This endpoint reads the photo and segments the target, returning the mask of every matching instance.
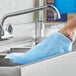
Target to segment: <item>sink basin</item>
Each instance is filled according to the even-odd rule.
[[[5,60],[4,57],[6,55],[0,55],[0,76],[76,76],[76,71],[75,73],[76,67],[76,51],[68,53],[61,55],[59,55],[54,57],[50,57],[45,59],[39,60],[39,61],[28,64],[22,65],[15,64],[8,60]]]
[[[9,66],[7,67],[12,66],[16,66],[18,64],[12,63],[9,59],[5,59],[3,58],[7,55],[3,54],[0,54],[0,64],[1,68],[3,66]]]

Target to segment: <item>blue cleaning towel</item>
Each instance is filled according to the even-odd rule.
[[[45,58],[50,56],[54,56],[55,55],[64,53],[72,50],[71,46],[72,48],[72,42],[65,36],[61,33],[59,32],[56,33],[54,33],[48,36],[48,37],[44,39],[37,45],[25,53],[13,53],[9,54],[4,58],[10,59],[12,62],[20,64],[24,64],[39,60],[40,59]]]

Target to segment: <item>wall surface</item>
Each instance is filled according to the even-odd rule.
[[[22,36],[26,37],[26,34],[25,34],[27,30],[27,35],[30,36],[31,34],[30,33],[32,32],[30,32],[33,26],[32,25],[32,24],[28,23],[33,21],[33,14],[35,13],[31,13],[27,14],[18,16],[11,17],[6,19],[4,23],[5,23],[6,26],[9,22],[10,23],[13,25],[14,29],[14,37],[19,37],[17,36],[22,37],[20,36],[24,37]],[[11,12],[13,12],[26,9],[33,8],[34,6],[34,0],[0,0],[0,20],[1,22],[1,18],[5,15]],[[27,23],[27,24],[26,25],[26,23]],[[34,28],[33,27],[33,29],[34,29]],[[28,33],[29,33],[29,34],[28,35]],[[7,35],[7,34],[6,33],[6,35]]]
[[[1,17],[8,13],[17,11],[26,9],[31,8],[34,6],[34,0],[0,0],[0,20],[1,18]],[[29,22],[33,20],[33,14],[26,14],[28,15],[17,16],[19,17],[14,17],[11,19],[12,18],[6,19],[10,22],[11,21],[13,23],[17,23],[21,22],[19,23],[24,22]]]

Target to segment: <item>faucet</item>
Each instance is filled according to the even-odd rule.
[[[51,5],[48,5],[49,8],[48,9],[53,11],[54,15],[54,20],[59,19],[61,18],[60,14],[58,10],[55,6]]]
[[[4,33],[5,31],[3,27],[4,23],[7,18],[21,15],[26,14],[33,12],[42,10],[47,9],[52,10],[54,13],[54,20],[57,19],[61,18],[60,17],[60,14],[58,10],[55,6],[51,5],[45,5],[47,6],[42,6],[34,8],[22,10],[10,13],[7,14],[2,17],[0,25],[0,40],[2,35],[3,37],[4,35]],[[11,24],[10,27],[12,27]],[[10,28],[9,27],[9,29],[10,29]]]

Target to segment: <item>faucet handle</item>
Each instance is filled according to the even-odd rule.
[[[7,23],[6,29],[8,33],[13,34],[13,26],[9,23],[8,25]]]

